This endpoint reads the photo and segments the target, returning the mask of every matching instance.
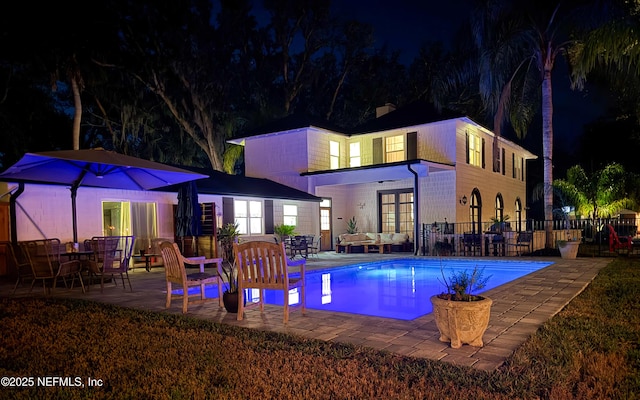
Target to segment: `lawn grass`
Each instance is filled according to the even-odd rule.
[[[80,377],[85,387],[40,387],[18,388],[0,387],[0,398],[80,398],[239,399],[513,399],[632,399],[640,397],[640,260],[620,257],[604,268],[588,288],[530,338],[497,371],[485,372],[435,361],[406,357],[352,345],[327,342],[225,325],[181,315],[145,312],[81,300],[46,298],[3,298],[0,303],[0,377]],[[88,377],[103,380],[103,387],[86,387]]]

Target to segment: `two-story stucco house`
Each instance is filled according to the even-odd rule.
[[[244,146],[246,176],[270,179],[322,198],[317,219],[324,250],[333,247],[335,237],[346,231],[346,223],[352,216],[356,218],[358,230],[362,232],[392,232],[407,233],[412,243],[419,244],[421,226],[435,221],[453,223],[457,232],[486,230],[494,217],[503,218],[508,215],[511,226],[516,230],[524,229],[526,202],[526,161],[537,157],[520,146],[495,134],[467,117],[451,113],[438,113],[426,103],[418,102],[397,110],[391,105],[379,108],[377,118],[353,130],[342,130],[327,123],[293,115],[230,141]]]

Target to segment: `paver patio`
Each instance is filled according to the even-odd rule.
[[[438,360],[485,370],[493,370],[499,367],[505,359],[541,326],[564,307],[590,283],[602,268],[610,262],[611,258],[579,258],[575,260],[564,260],[560,258],[530,258],[536,261],[552,261],[554,264],[484,293],[494,301],[489,326],[483,338],[486,346],[479,348],[466,345],[458,349],[451,349],[448,344],[438,341],[439,334],[431,313],[411,321],[398,320],[308,309],[306,317],[296,311],[292,312],[288,325],[282,325],[282,307],[266,304],[264,315],[260,315],[259,309],[246,310],[245,319],[237,322],[235,314],[229,314],[215,302],[189,306],[189,316],[247,328],[287,333],[315,339],[356,344],[409,356]],[[174,302],[169,310],[165,309],[166,286],[163,267],[157,267],[148,272],[142,267],[129,272],[134,292],[123,291],[121,286],[105,285],[104,294],[96,287],[84,294],[77,288],[73,290],[59,289],[52,295],[58,297],[81,298],[143,310],[159,312],[181,313],[179,302]],[[309,270],[354,264],[360,262],[399,258],[411,258],[415,256],[400,253],[390,254],[337,254],[333,252],[326,252],[308,260],[307,266]],[[20,287],[14,296],[44,296],[40,287],[30,292],[28,287]],[[1,296],[9,296],[13,287],[12,281],[1,281],[0,288]],[[517,260],[527,260],[521,257]]]

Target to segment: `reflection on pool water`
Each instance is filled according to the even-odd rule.
[[[407,320],[411,320],[432,312],[432,307],[429,298],[433,295],[443,291],[441,265],[446,277],[456,270],[467,270],[471,272],[474,267],[484,268],[484,277],[490,276],[485,291],[499,286],[550,265],[552,262],[497,260],[456,260],[398,259],[352,265],[343,267],[320,270],[306,271],[306,308]],[[267,290],[265,294],[266,303],[280,305],[284,304],[282,291],[271,291]],[[289,304],[297,304],[299,300],[299,293],[292,290],[289,294]],[[250,302],[259,297],[259,291],[253,290],[246,293],[246,301]],[[217,288],[207,288],[207,296],[217,297]]]

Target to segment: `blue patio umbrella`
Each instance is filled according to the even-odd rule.
[[[207,178],[208,176],[179,168],[106,150],[100,149],[67,150],[35,153],[27,153],[15,164],[0,174],[0,181],[24,183],[45,183],[70,186],[71,194],[73,226],[73,241],[77,242],[77,228],[76,201],[77,191],[80,186],[137,190],[148,190],[178,184],[196,179]],[[12,241],[15,234],[15,229],[12,229]],[[15,214],[11,219],[15,222]]]

